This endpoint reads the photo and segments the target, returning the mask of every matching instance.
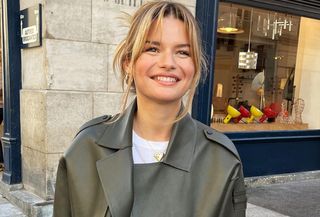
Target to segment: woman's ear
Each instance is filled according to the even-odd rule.
[[[130,61],[126,60],[125,62],[124,60],[123,67],[126,73],[127,74],[129,70],[129,65]]]
[[[129,66],[129,62],[127,61],[126,60],[123,64],[123,68],[125,73],[124,76],[124,80],[127,85],[128,83],[128,82],[130,75],[130,71],[131,71]]]
[[[131,61],[128,59],[126,59],[123,63],[123,68],[126,74],[130,74],[132,70]]]

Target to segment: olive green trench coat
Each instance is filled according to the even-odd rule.
[[[150,205],[155,209],[153,215],[149,217],[245,217],[246,201],[245,189],[243,179],[242,166],[237,152],[231,141],[224,135],[194,120],[188,115],[174,125],[173,132],[168,147],[167,153],[161,163],[161,174],[155,183],[150,183],[154,189],[161,189],[151,197],[158,202]],[[134,199],[133,186],[132,132],[133,115],[136,109],[136,102],[133,102],[119,119],[111,122],[109,116],[100,117],[89,122],[82,127],[69,148],[59,162],[55,192],[54,209],[54,217],[130,217]],[[157,207],[167,207],[167,209],[158,211]]]

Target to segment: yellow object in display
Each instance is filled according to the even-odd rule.
[[[251,106],[250,108],[250,112],[251,114],[250,118],[247,119],[247,123],[249,123],[254,122],[252,121],[256,118],[260,118],[263,114],[263,112],[256,107],[255,106]]]
[[[225,124],[230,123],[228,122],[232,119],[230,118],[235,118],[239,116],[240,116],[241,113],[236,109],[233,107],[229,105],[228,104],[227,111],[228,115],[225,117],[223,121]]]

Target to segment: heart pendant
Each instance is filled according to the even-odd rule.
[[[159,163],[161,161],[164,155],[164,153],[156,153],[155,152],[154,157]]]

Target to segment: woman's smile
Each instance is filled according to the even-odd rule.
[[[173,75],[158,75],[151,77],[151,78],[159,84],[161,85],[168,86],[172,86],[176,84],[178,81],[179,83],[179,78],[177,76]]]

